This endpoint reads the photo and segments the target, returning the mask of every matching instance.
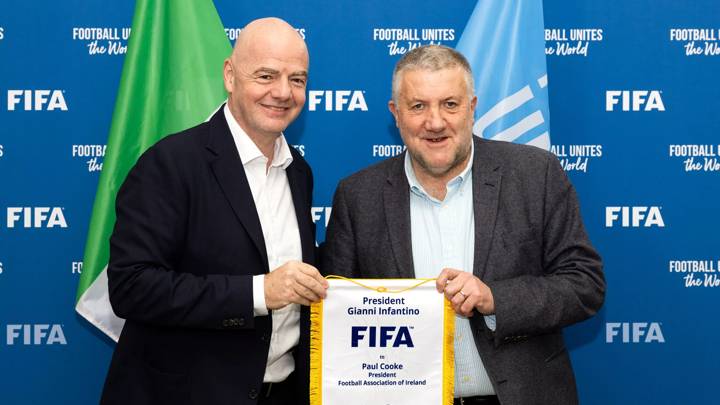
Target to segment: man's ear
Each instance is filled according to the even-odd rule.
[[[225,60],[223,68],[223,72],[224,86],[227,92],[231,93],[233,89],[234,79],[234,74],[233,67],[231,63],[229,58]]]
[[[388,107],[395,119],[396,127],[398,126],[398,117],[397,106],[393,100],[390,100],[388,103]]]

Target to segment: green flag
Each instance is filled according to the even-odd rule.
[[[115,221],[115,199],[119,188],[131,168],[142,153],[164,136],[193,126],[207,119],[226,97],[222,79],[223,61],[231,52],[230,44],[212,0],[137,0],[131,33],[112,120],[103,167],[93,208],[85,251],[83,270],[77,292],[76,311],[110,337],[117,341],[124,322],[113,313],[109,301],[106,270],[109,256],[109,240]]]

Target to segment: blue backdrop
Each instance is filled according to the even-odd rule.
[[[720,195],[720,85],[720,3],[714,0],[544,1],[544,12],[552,147],[577,188],[590,238],[604,257],[608,289],[605,307],[595,318],[565,330],[583,404],[647,403],[658,404],[715,404],[714,383],[720,369],[720,357],[715,344],[720,337],[720,324],[715,318],[720,282],[720,216],[717,202]],[[96,0],[34,1],[4,0],[0,6],[0,404],[61,403],[96,404],[115,344],[73,311],[86,235],[135,3]],[[341,177],[403,150],[388,108],[392,68],[404,49],[430,40],[388,40],[387,29],[440,29],[434,43],[456,46],[476,1],[277,1],[264,3],[214,0],[230,39],[251,19],[271,15],[286,19],[305,36],[311,53],[309,95],[304,112],[287,132],[289,141],[302,152],[315,171],[314,215],[322,241],[334,188]],[[108,39],[92,39],[102,28]]]

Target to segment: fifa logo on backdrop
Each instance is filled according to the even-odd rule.
[[[8,324],[6,327],[6,345],[52,345],[54,344],[67,345],[67,341],[63,331],[62,325],[58,324]]]
[[[14,228],[18,227],[27,228],[52,228],[57,227],[64,228],[68,227],[63,211],[62,207],[7,207],[7,228]]]
[[[625,227],[631,227],[635,228],[640,227],[665,227],[665,223],[661,214],[660,207],[656,206],[608,206],[606,209],[606,217],[605,226],[609,228],[618,225]]]
[[[369,111],[364,96],[364,91],[356,90],[310,90],[308,93],[308,107],[309,111],[315,111],[322,108],[326,111],[353,111],[357,110],[364,111]]]
[[[68,109],[63,90],[7,90],[7,111],[15,111],[18,107],[26,111],[51,111],[55,110],[68,111]]]
[[[325,227],[328,225],[332,210],[332,207],[312,207],[311,212],[313,223],[324,223]]]
[[[660,323],[656,322],[608,322],[606,325],[606,343],[614,343],[618,342],[627,343],[665,343],[665,340]]]
[[[615,111],[617,106],[622,111],[665,111],[665,107],[661,95],[661,91],[655,90],[608,90],[606,93],[606,111],[610,112]]]

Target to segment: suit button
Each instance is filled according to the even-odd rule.
[[[257,399],[258,395],[258,394],[257,390],[253,389],[252,388],[249,392],[248,397],[253,400]]]
[[[222,326],[224,327],[228,327],[229,325],[229,321],[228,319],[224,319],[222,322]]]
[[[235,320],[237,321],[237,326],[244,326],[245,324],[245,320],[244,318],[240,318]]]

